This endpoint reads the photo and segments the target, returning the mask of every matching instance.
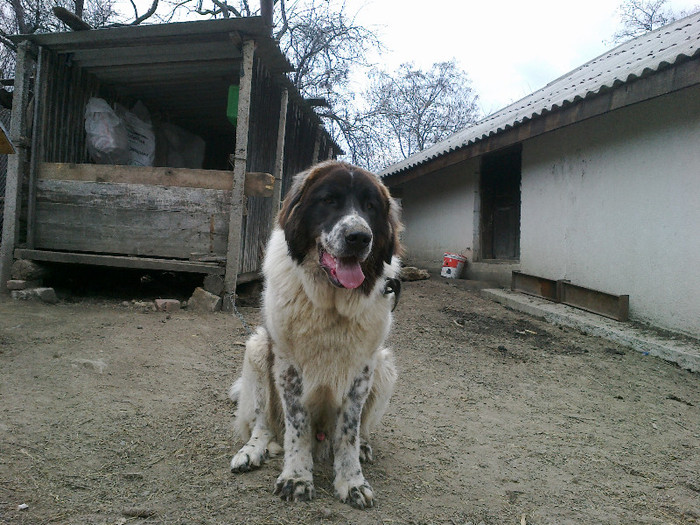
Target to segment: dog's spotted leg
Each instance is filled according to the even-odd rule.
[[[367,398],[372,382],[372,371],[369,366],[365,366],[361,373],[354,380],[346,397],[336,426],[334,444],[334,464],[335,478],[334,485],[337,497],[342,501],[360,509],[373,506],[375,501],[372,489],[365,479],[360,464],[360,423],[363,406]]]
[[[308,501],[315,496],[313,481],[312,434],[309,416],[302,403],[303,387],[303,382],[299,371],[291,364],[285,364],[278,375],[278,387],[280,391],[285,419],[284,451],[285,450],[283,471],[277,479],[274,493],[279,495],[284,501]]]

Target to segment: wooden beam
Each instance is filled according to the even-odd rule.
[[[244,180],[247,164],[248,142],[254,55],[256,45],[254,40],[247,40],[242,43],[243,59],[241,65],[238,110],[233,172],[234,180]],[[240,266],[243,219],[244,197],[241,184],[239,189],[235,185],[231,195],[231,201],[226,270],[224,280],[224,289],[223,308],[227,311],[233,311],[237,276]]]
[[[14,251],[16,258],[50,262],[74,264],[84,264],[128,268],[172,271],[220,275],[224,273],[224,268],[216,264],[181,260],[123,256],[106,255],[79,253],[71,253],[41,250],[18,249]]]
[[[36,186],[38,178],[38,167],[44,156],[44,128],[46,121],[44,117],[45,102],[48,88],[46,59],[48,50],[39,46],[34,87],[34,99],[32,133],[32,143],[29,172],[27,203],[27,225],[26,244],[29,249],[34,248],[34,230],[36,210]]]
[[[16,61],[15,82],[13,105],[10,130],[10,138],[16,146],[17,154],[9,156],[6,176],[6,180],[2,240],[0,244],[0,291],[8,292],[6,285],[7,281],[10,277],[14,254],[14,249],[19,239],[20,198],[23,179],[28,168],[28,150],[29,144],[25,138],[27,133],[27,107],[29,103],[29,86],[31,79],[33,62],[31,58],[30,43],[25,41],[19,44]]]
[[[512,271],[511,290],[520,292],[549,300],[555,302],[559,302],[559,294],[558,281],[530,275],[517,271]]]
[[[560,289],[560,301],[564,304],[578,308],[620,321],[627,321],[629,316],[629,295],[616,295],[572,284],[567,281],[562,281]]]
[[[156,45],[139,48],[135,48],[124,53],[107,52],[103,49],[79,49],[71,53],[73,61],[79,63],[81,67],[91,68],[100,67],[113,67],[129,65],[141,65],[173,63],[179,61],[213,60],[226,59],[231,60],[240,59],[241,54],[234,46],[226,45],[221,42],[196,42],[190,44],[185,48],[180,47],[174,48],[167,45]]]
[[[316,134],[313,153],[312,157],[313,163],[317,163],[321,160],[319,156],[320,154],[320,149],[322,134],[322,127],[319,125],[316,130]]]
[[[231,191],[233,187],[234,175],[231,171],[160,167],[143,167],[139,166],[56,163],[40,163],[37,176],[41,180],[66,180],[88,182],[155,185],[174,187],[185,187]],[[250,172],[245,174],[244,195],[269,197],[273,194],[274,178],[271,174],[259,172]]]
[[[270,223],[270,232],[274,230],[277,215],[279,211],[281,203],[281,198],[284,158],[284,153],[286,134],[286,127],[288,107],[289,94],[287,89],[283,87],[281,95],[280,115],[279,120],[278,127],[277,146],[273,176],[274,176],[274,188],[272,197],[272,201]]]

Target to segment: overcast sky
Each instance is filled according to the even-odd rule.
[[[619,26],[617,8],[621,0],[421,0],[345,0],[348,14],[357,13],[357,21],[376,32],[387,49],[373,60],[391,72],[404,62],[412,62],[426,70],[435,62],[456,59],[461,68],[467,72],[479,97],[479,105],[483,114],[492,113],[521,98],[612,48],[612,36]],[[700,0],[669,0],[667,5],[675,12],[686,11],[699,4]],[[127,0],[117,0],[117,9],[130,15],[132,11]],[[139,13],[144,12],[153,0],[134,0],[139,6]],[[251,0],[251,6],[257,7],[259,0]]]
[[[410,0],[345,0],[351,12],[358,11],[358,21],[378,32],[388,50],[380,59],[391,70],[403,62],[411,61],[425,69],[435,62],[455,58],[473,81],[473,87],[479,96],[482,113],[488,114],[514,102],[562,75],[612,48],[611,37],[618,27],[617,0],[591,0],[574,2],[567,0],[435,0],[431,2]],[[675,11],[687,10],[699,0],[670,0],[669,5]]]

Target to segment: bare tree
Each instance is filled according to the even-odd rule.
[[[698,11],[700,7],[697,6],[687,11],[674,11],[668,4],[668,0],[624,0],[617,9],[620,17],[620,29],[614,33],[612,39],[613,43],[620,43],[644,34]]]
[[[135,25],[143,22],[154,15],[158,6],[159,0],[153,0],[146,12],[140,13],[134,0],[129,0],[134,10],[133,18],[120,19],[116,9],[116,3],[120,0],[0,0],[0,76],[7,77],[12,76],[14,68],[14,55],[17,49],[8,37],[14,34],[27,34],[53,32],[67,29],[65,25],[55,15],[55,8],[75,14],[78,19],[82,19],[88,26],[95,28],[113,25]]]
[[[478,118],[477,96],[474,92],[467,74],[453,61],[435,63],[430,69],[425,71],[410,64],[403,64],[395,74],[384,72],[377,73],[366,94],[368,109],[360,119],[368,136],[358,150],[351,152],[356,156],[355,160],[376,169],[421,151],[474,123]]]

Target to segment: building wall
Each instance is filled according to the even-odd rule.
[[[478,189],[478,161],[469,161],[462,164],[414,180],[401,186],[401,200],[403,208],[403,222],[406,228],[402,238],[407,251],[405,259],[410,263],[438,270],[442,265],[443,252],[461,253],[469,259],[473,258],[476,190]]]
[[[630,294],[630,316],[658,326],[698,336],[700,332],[700,97],[700,88],[695,87],[633,106],[527,141],[523,149],[521,240],[521,268],[523,272],[554,279],[568,279],[577,284],[617,294]]]

